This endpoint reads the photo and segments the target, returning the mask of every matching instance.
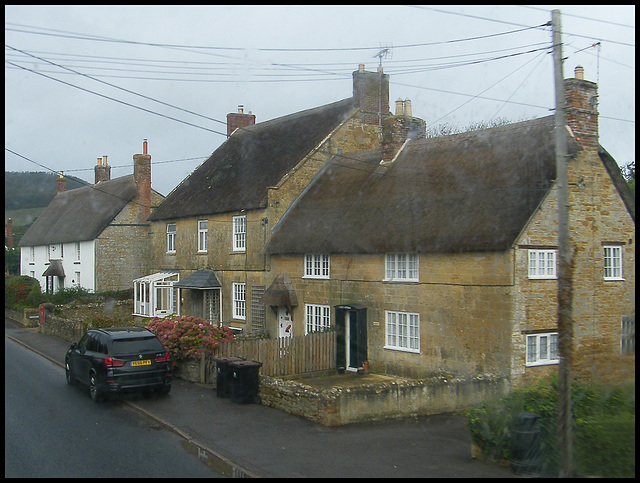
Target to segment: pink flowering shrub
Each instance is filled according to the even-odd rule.
[[[234,337],[230,327],[213,325],[204,319],[190,316],[175,316],[162,319],[155,317],[145,326],[155,333],[168,352],[173,360],[180,360],[194,357],[202,352],[213,352],[221,341],[231,341]]]

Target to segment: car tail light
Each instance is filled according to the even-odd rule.
[[[162,356],[154,358],[154,361],[157,362],[169,362],[170,360],[170,356],[168,352]]]
[[[118,360],[111,357],[108,357],[104,359],[104,364],[108,367],[120,367],[125,365],[127,361]]]

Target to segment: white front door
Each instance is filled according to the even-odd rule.
[[[347,310],[345,314],[345,339],[346,371],[357,371],[357,337],[356,332],[357,330],[356,315],[355,311]]]
[[[287,307],[280,306],[278,309],[278,321],[279,327],[278,334],[279,338],[286,338],[292,336],[292,318]]]

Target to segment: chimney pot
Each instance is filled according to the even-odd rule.
[[[98,157],[97,160],[97,166],[101,166],[102,164],[102,157]]]
[[[103,165],[106,166],[107,166],[107,155],[103,155]]]
[[[575,78],[580,80],[584,80],[584,68],[581,66],[579,65],[575,67]]]
[[[404,114],[409,117],[413,117],[412,115],[412,111],[411,100],[407,99],[404,102]]]
[[[242,114],[243,112],[244,114],[244,106],[242,105],[238,105],[238,113]]]
[[[147,139],[143,139],[143,154],[147,154],[148,152],[147,153],[148,144]]]
[[[365,70],[365,64],[359,64],[358,68],[359,72],[364,72]]]
[[[396,116],[404,115],[404,100],[403,102],[400,98],[396,100]]]

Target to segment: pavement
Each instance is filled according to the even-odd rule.
[[[448,414],[374,422],[349,424],[335,428],[326,427],[280,410],[258,404],[236,404],[229,399],[217,397],[214,387],[174,378],[170,395],[155,397],[139,395],[126,396],[113,403],[101,403],[97,410],[109,410],[116,405],[124,405],[155,421],[183,438],[183,446],[221,474],[232,477],[448,477],[456,478],[477,477],[511,478],[515,476],[510,468],[471,458],[471,440],[464,416]],[[40,333],[34,328],[26,328],[21,324],[5,317],[5,336],[46,358],[63,369],[64,356],[70,343],[57,337]]]

